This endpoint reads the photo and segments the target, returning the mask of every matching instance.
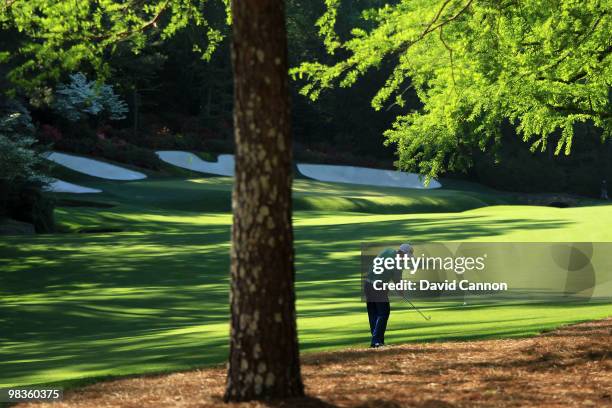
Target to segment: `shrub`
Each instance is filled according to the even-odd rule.
[[[222,154],[234,154],[235,148],[233,137],[229,139],[210,139],[205,141],[202,148],[197,150],[202,150]]]
[[[56,143],[62,140],[63,136],[61,131],[57,127],[47,124],[45,124],[40,127],[39,140],[44,143]]]
[[[24,182],[43,182],[44,180],[38,169],[42,163],[42,157],[34,150],[34,146],[36,139],[32,137],[11,137],[0,133],[0,179],[5,180],[8,182],[14,183],[20,180]]]
[[[34,128],[28,111],[20,104],[14,101],[9,101],[0,105],[0,179],[10,183],[43,183],[45,180],[42,174],[43,157],[33,146],[38,142],[34,135]]]
[[[103,117],[113,120],[118,120],[125,119],[128,108],[127,104],[117,95],[115,94],[112,86],[92,81],[88,81],[85,75],[79,72],[75,74],[70,75],[70,82],[59,86],[56,91],[54,108],[60,115],[72,122],[76,122],[83,119]]]
[[[12,100],[4,100],[0,105],[0,133],[15,135],[24,135],[28,136],[33,134],[35,129],[30,115],[27,109],[19,102]]]
[[[472,173],[480,183],[503,190],[537,193],[535,192],[557,192],[564,191],[566,186],[566,179],[563,170],[544,158],[536,157],[527,150],[523,151],[519,150],[511,154],[503,154],[499,161],[495,162],[493,157],[479,154],[475,155],[475,162]]]
[[[606,176],[601,174],[593,165],[583,165],[575,166],[575,167],[567,171],[567,181],[569,190],[574,193],[596,197],[599,197],[601,184],[601,180],[606,178]]]
[[[48,233],[54,231],[54,212],[55,200],[51,197],[42,193],[41,189],[35,185],[31,185],[19,184],[21,185],[10,184],[3,180],[0,180],[0,196],[3,197],[4,205],[0,205],[1,213],[19,221],[26,222],[34,225],[34,228],[37,233]]]
[[[162,163],[154,151],[146,148],[142,148],[126,142],[122,139],[105,139],[97,141],[96,148],[97,154],[107,159],[140,167],[155,170],[160,169]]]
[[[45,161],[41,154],[34,146],[38,140],[34,137],[34,128],[28,111],[19,103],[11,101],[0,104],[0,215],[5,215],[16,220],[33,223],[37,232],[50,232],[53,228],[53,200],[45,196],[41,191],[41,187],[47,180],[43,174]]]

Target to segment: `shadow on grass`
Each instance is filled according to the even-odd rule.
[[[76,234],[4,238],[0,245],[0,326],[0,384],[44,384],[51,380],[180,369],[222,362],[227,356],[228,309],[229,225],[199,225],[187,222],[161,222],[144,218],[139,227],[161,228],[160,233]],[[363,305],[360,301],[359,269],[359,250],[361,242],[387,241],[404,237],[416,240],[448,240],[501,235],[516,229],[552,230],[565,226],[563,221],[505,220],[500,224],[469,216],[458,216],[451,219],[422,218],[411,220],[308,226],[298,226],[296,232],[298,315],[300,320],[314,318],[317,323],[300,330],[303,351],[334,348],[367,342],[366,321]],[[470,322],[413,323],[407,336],[398,336],[402,341],[460,338],[477,338],[497,335],[519,335],[532,329],[527,326],[505,329],[492,327],[478,328],[479,319],[472,317]],[[467,323],[474,325],[471,331],[456,333]]]

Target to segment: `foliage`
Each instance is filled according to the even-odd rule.
[[[40,164],[41,158],[32,147],[36,141],[33,137],[26,137],[12,138],[6,135],[0,134],[0,179],[5,181],[12,182],[18,179],[32,180],[39,180],[40,176],[36,167]]]
[[[27,38],[18,46],[18,52],[0,51],[0,62],[11,62],[13,66],[8,75],[13,83],[25,89],[34,89],[43,86],[47,81],[59,79],[62,73],[74,71],[87,64],[102,75],[109,75],[109,67],[105,57],[120,43],[127,43],[134,53],[138,53],[146,47],[149,41],[170,38],[178,31],[192,24],[203,28],[206,33],[206,41],[192,44],[192,48],[200,53],[204,59],[209,59],[213,51],[222,38],[220,30],[210,25],[202,12],[209,0],[162,0],[125,2],[120,0],[80,1],[72,2],[40,0],[11,0],[0,6],[0,29],[27,33]]]
[[[611,43],[612,21],[610,0],[532,0],[524,2],[480,0],[404,0],[362,12],[365,28],[355,27],[348,39],[342,40],[334,28],[340,2],[328,0],[328,10],[319,21],[320,33],[324,38],[328,52],[339,56],[336,63],[307,62],[292,70],[293,76],[309,80],[300,92],[316,100],[321,91],[336,86],[349,87],[371,70],[391,60],[395,67],[371,102],[376,109],[397,107],[405,111],[397,117],[392,129],[386,131],[387,143],[397,143],[400,166],[434,176],[447,169],[460,171],[472,163],[467,153],[473,145],[483,149],[491,140],[499,141],[501,123],[510,119],[524,140],[530,142],[533,150],[546,150],[549,135],[560,135],[554,153],[570,153],[576,124],[587,122],[602,130],[602,139],[612,136],[612,118],[609,95],[612,84]],[[406,112],[404,93],[413,87],[423,105],[419,110]]]
[[[162,163],[158,156],[152,150],[140,147],[127,143],[122,140],[99,140],[96,146],[96,155],[111,160],[136,166],[142,168],[155,170],[159,170]]]
[[[526,192],[565,192],[590,196],[599,198],[601,183],[603,179],[612,180],[612,145],[609,139],[603,146],[600,140],[600,135],[585,126],[575,128],[575,136],[581,141],[573,146],[571,155],[555,156],[550,148],[545,152],[529,152],[524,143],[520,141],[508,126],[503,126],[499,145],[495,149],[495,155],[474,149],[472,153],[474,164],[470,170],[468,176],[483,184],[504,190]],[[553,137],[551,144],[556,141]]]
[[[12,219],[32,224],[36,233],[48,233],[54,231],[54,212],[55,202],[54,198],[43,192],[38,186],[21,184],[17,185],[0,179],[0,216],[5,215]]]
[[[62,140],[63,136],[62,132],[56,127],[48,124],[45,124],[40,127],[40,139],[43,143],[46,142],[51,143],[58,142]]]
[[[604,172],[596,161],[584,159],[584,164],[574,170],[578,160],[567,163],[567,157],[561,154],[544,163],[538,154],[529,155],[529,145],[518,143],[515,149],[498,149],[496,158],[490,153],[496,143],[507,144],[511,137],[500,138],[495,121],[505,112],[500,109],[492,110],[491,106],[515,107],[514,83],[499,88],[500,95],[496,96],[497,82],[481,92],[478,84],[468,84],[469,73],[464,73],[459,85],[466,91],[458,103],[435,94],[445,90],[443,70],[448,68],[450,54],[447,49],[439,49],[440,58],[432,58],[439,83],[435,87],[416,90],[409,77],[378,112],[362,101],[370,99],[381,89],[397,67],[400,52],[389,52],[375,68],[364,71],[358,86],[321,93],[316,104],[297,96],[299,82],[293,82],[293,117],[296,158],[302,161],[333,162],[389,168],[393,153],[391,148],[384,148],[381,134],[398,115],[419,119],[436,131],[417,133],[403,124],[386,135],[401,137],[400,147],[407,151],[400,156],[400,165],[427,173],[426,163],[418,165],[429,157],[441,160],[441,169],[459,170],[474,164],[470,176],[491,186],[518,191],[531,188],[517,180],[530,180],[538,189],[558,187],[569,192],[583,192],[576,187],[589,185],[589,194],[596,194]],[[208,64],[194,56],[193,44],[198,43],[203,50],[207,45],[207,28],[190,21],[172,36],[159,41],[172,10],[166,7],[155,26],[150,25],[140,32],[146,40],[138,55],[133,54],[133,39],[128,37],[107,46],[103,58],[107,83],[116,84],[115,92],[125,96],[130,108],[129,120],[117,122],[111,134],[137,146],[158,149],[204,150],[225,153],[232,153],[231,77],[229,41],[219,40]],[[357,26],[368,33],[378,28],[379,20],[368,16],[368,9],[383,9],[386,2],[394,9],[402,2],[377,0],[323,1],[287,0],[290,58],[294,65],[302,61],[318,61],[321,65],[333,66],[334,62],[352,55],[341,39],[351,39],[351,29]],[[52,99],[54,84],[49,84],[29,92],[31,106],[39,100],[33,110],[36,121],[57,127],[62,134],[41,129],[40,141],[56,143],[63,150],[77,149],[99,155],[95,125],[84,123],[65,123],[40,107]],[[7,74],[13,77],[9,68],[19,66],[35,55],[19,51],[43,32],[5,32],[0,34],[0,49],[10,52],[12,65],[0,64],[0,81]],[[205,11],[207,23],[225,37],[228,31],[221,2],[208,0]],[[484,112],[469,121],[463,118],[460,107],[467,109],[480,97]],[[453,36],[455,80],[460,76],[458,63],[467,64],[469,58],[456,55],[463,49]],[[572,147],[572,157],[577,157],[581,144],[590,149],[601,149],[599,144],[585,144],[582,132],[573,132],[574,139],[582,141]],[[316,21],[325,10],[326,4],[340,8],[333,18]],[[338,37],[327,42],[335,53],[329,54],[318,36],[319,31]],[[547,140],[546,157],[561,138],[557,130]],[[450,28],[468,16],[462,15],[441,28],[446,44]],[[422,39],[440,47],[439,28]],[[411,3],[415,11],[428,5],[433,10],[442,3],[421,1]],[[439,19],[441,23],[456,8],[458,2],[449,2]],[[423,65],[433,51],[424,46],[426,52],[411,59]],[[80,70],[92,75],[85,58],[70,71]],[[53,71],[60,65],[48,66],[44,60],[38,63],[38,71]],[[534,170],[564,165],[562,182],[558,170],[544,171]],[[542,19],[553,12],[556,7],[542,6]],[[525,84],[524,97],[540,91]],[[424,105],[418,99],[431,92],[431,103]],[[479,64],[485,64],[487,52],[483,44],[479,52],[483,52]],[[595,85],[583,79],[577,85],[586,89]],[[464,13],[471,12],[485,3],[472,3]],[[483,130],[493,128],[489,141],[484,139]],[[433,11],[421,16],[421,20],[432,21]],[[70,34],[76,43],[83,38],[78,32]],[[403,106],[394,103],[399,93],[403,99]],[[500,62],[498,58],[489,61],[491,68]],[[535,171],[539,177],[530,179],[526,176]],[[511,68],[517,61],[507,60],[506,65]],[[50,80],[50,72],[37,72]],[[487,149],[484,154],[473,154],[475,150]],[[32,74],[22,78],[32,84]],[[131,7],[138,11],[139,3],[131,3]],[[438,107],[429,113],[424,107]],[[452,132],[452,137],[445,139],[445,132]],[[559,38],[559,47],[568,42]],[[414,159],[413,165],[404,164],[409,159]],[[571,53],[583,50],[587,43]],[[596,28],[608,21],[603,18]],[[67,80],[60,73],[55,78]],[[90,4],[80,1],[79,7]],[[361,18],[365,9],[367,19]],[[609,64],[609,57],[601,62]],[[509,177],[520,172],[520,177]]]
[[[114,132],[110,137],[97,137],[91,134],[89,130],[81,133],[81,137],[76,137],[73,133],[68,137],[64,137],[57,139],[53,142],[54,148],[61,151],[103,158],[110,160],[135,166],[142,168],[156,170],[160,169],[162,163],[154,151],[148,148],[138,146],[122,138],[122,132]],[[80,128],[87,129],[85,126]]]
[[[199,44],[203,50],[208,42],[206,27],[196,25],[193,20],[172,36],[161,41],[159,33],[170,13],[169,9],[165,10],[156,27],[150,26],[144,31],[148,40],[137,56],[133,54],[130,39],[125,39],[108,47],[103,59],[106,69],[98,78],[114,85],[115,91],[126,99],[130,109],[127,120],[115,123],[114,127],[130,127],[136,139],[129,141],[139,145],[179,148],[213,149],[218,152],[231,152],[231,143],[219,139],[232,139],[232,105],[233,85],[230,61],[230,42],[225,39],[229,29],[224,8],[219,0],[209,0],[204,11],[208,24],[218,30],[224,39],[219,42],[209,61],[204,63],[193,50],[193,44]],[[346,104],[346,100],[362,100],[371,96],[373,90],[385,80],[383,72],[363,86],[327,95],[315,105],[305,98],[293,97],[294,139],[310,146],[324,143],[335,144],[329,136],[342,133],[347,142],[342,144],[341,149],[357,155],[375,156],[389,165],[393,156],[392,149],[383,146],[381,134],[393,118],[393,112],[373,112],[367,104],[358,103]],[[294,64],[306,59],[324,57],[324,49],[319,44],[315,22],[324,9],[323,3],[300,0],[287,0],[290,55]],[[27,30],[16,37],[7,32],[0,33],[0,49],[11,51],[11,62],[18,64],[24,63],[20,49],[36,39]],[[357,24],[362,8],[385,3],[381,0],[355,0],[340,17],[339,30],[348,32],[351,26]],[[26,75],[23,80],[27,83],[31,105],[34,97],[44,102],[50,99],[46,89],[55,89],[55,80],[46,81],[47,85],[34,89],[32,75]],[[36,119],[59,128],[66,139],[71,139],[73,123],[63,123],[49,113],[41,118],[41,108],[35,111]],[[163,126],[170,128],[170,138],[157,144],[156,129]],[[91,66],[84,60],[68,72],[81,71],[94,78]],[[46,67],[46,61],[41,61],[38,66],[47,70],[57,69],[57,65]],[[65,82],[69,79],[60,72],[55,78]],[[78,33],[71,33],[76,42],[82,36]],[[293,83],[293,92],[297,97],[297,85]],[[170,139],[179,134],[183,135],[174,142]],[[3,68],[8,69],[9,65],[0,65],[0,76]],[[197,120],[197,126],[186,125]],[[205,142],[198,143],[198,137]]]
[[[31,116],[27,109],[22,104],[12,100],[5,100],[0,106],[0,132],[8,134],[19,134],[26,135],[30,134],[34,131],[34,127]]]
[[[53,228],[53,201],[41,193],[40,186],[46,183],[47,179],[44,175],[44,158],[35,146],[37,140],[34,135],[34,126],[28,110],[21,104],[12,100],[0,102],[0,215],[5,215],[15,219],[33,224],[37,232],[50,232]]]
[[[40,167],[43,160],[39,153],[35,150],[34,146],[37,141],[34,135],[34,128],[28,111],[20,104],[14,101],[7,101],[0,106],[0,180],[7,183],[28,182],[41,182],[45,180],[40,172]]]
[[[111,120],[118,120],[125,119],[128,111],[127,104],[116,95],[112,86],[94,81],[88,81],[85,75],[81,72],[70,75],[70,84],[63,84],[58,87],[56,91],[55,104],[55,109],[63,116],[70,121],[74,122],[87,117],[95,117],[105,115]]]

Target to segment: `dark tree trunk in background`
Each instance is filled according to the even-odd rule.
[[[133,131],[134,137],[138,137],[139,129],[139,119],[140,97],[138,92],[138,88],[134,85],[133,92]]]
[[[284,0],[232,0],[233,28],[234,117],[236,152],[236,171],[233,195],[233,218],[231,264],[231,337],[228,376],[225,400],[230,401],[289,397],[303,395],[303,387],[301,379],[295,313],[293,236],[291,218],[292,149],[291,144]]]

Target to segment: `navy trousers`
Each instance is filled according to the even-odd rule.
[[[369,282],[366,282],[364,289],[365,289],[366,300],[370,329],[372,337],[371,340],[371,345],[380,344],[384,344],[384,338],[388,320],[390,315],[390,304],[386,293],[382,293],[374,290]]]
[[[371,345],[377,344],[384,344],[384,337],[390,313],[390,306],[389,302],[367,302],[367,308],[371,333],[372,334]]]

